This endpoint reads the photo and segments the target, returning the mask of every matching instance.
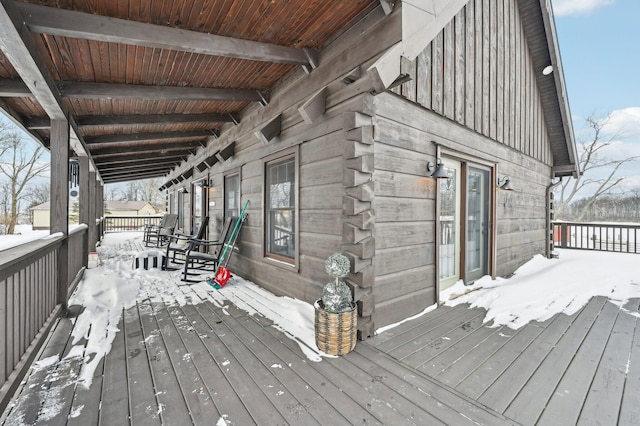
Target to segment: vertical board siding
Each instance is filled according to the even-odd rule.
[[[549,165],[552,160],[548,136],[530,53],[524,33],[516,0],[471,0],[446,26],[417,58],[416,83],[405,83],[402,90],[394,91],[404,97],[492,139],[522,152]]]

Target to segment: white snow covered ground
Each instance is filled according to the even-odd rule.
[[[640,297],[640,255],[635,254],[572,250],[558,250],[560,259],[548,259],[539,255],[521,267],[509,279],[484,277],[471,286],[465,286],[460,282],[446,291],[442,300],[447,300],[446,305],[452,306],[462,303],[468,303],[473,307],[481,307],[488,310],[484,322],[494,321],[493,326],[505,325],[517,329],[534,320],[544,321],[559,313],[570,315],[576,312],[594,296],[606,296],[612,302],[622,307],[629,299]]]

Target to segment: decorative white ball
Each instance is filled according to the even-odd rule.
[[[340,278],[345,276],[349,273],[350,269],[350,261],[346,256],[339,253],[335,253],[328,257],[325,263],[325,269],[328,275],[334,278]]]

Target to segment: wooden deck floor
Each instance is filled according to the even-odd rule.
[[[622,309],[601,297],[594,298],[574,316],[559,315],[543,323],[531,323],[518,330],[482,325],[485,311],[463,305],[441,308],[357,345],[354,352],[339,358],[325,358],[320,362],[309,361],[296,343],[261,315],[252,315],[230,304],[224,307],[184,284],[173,294],[148,288],[133,307],[123,310],[111,350],[100,360],[88,389],[77,382],[84,362],[70,336],[75,324],[73,315],[59,319],[38,357],[40,364],[33,367],[13,401],[0,419],[4,425],[179,425],[188,424],[207,425],[354,424],[475,425],[528,424],[553,425],[592,424],[609,425],[640,425],[640,299],[634,299]],[[117,251],[126,254],[143,249],[129,241]],[[82,306],[70,310],[78,314]]]
[[[516,331],[502,326],[493,328],[482,324],[485,312],[481,309],[471,309],[466,305],[440,308],[418,319],[401,325],[368,341],[373,346],[409,366],[456,390],[462,394],[524,425],[640,425],[640,299],[633,299],[622,309],[602,297],[595,297],[577,313],[571,316],[561,314],[543,323],[532,322]]]
[[[506,418],[386,355],[368,344],[360,342],[354,352],[339,358],[327,358],[315,363],[306,358],[297,344],[259,315],[251,315],[233,306],[223,308],[205,300],[193,300],[197,296],[192,292],[187,295],[195,303],[177,304],[173,298],[151,295],[124,312],[111,350],[97,368],[91,385],[87,390],[77,383],[81,358],[71,357],[52,368],[34,368],[25,381],[19,394],[4,415],[5,425],[41,424],[54,425],[182,425],[187,424],[280,425],[341,424],[486,425],[515,424]],[[42,361],[59,354],[63,361],[72,349],[70,336],[74,318],[61,318],[39,356]]]

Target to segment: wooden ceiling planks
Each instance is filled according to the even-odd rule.
[[[159,99],[148,98],[141,92],[133,99],[108,99],[100,95],[90,98],[74,98],[69,90],[76,82],[215,89],[268,90],[299,65],[273,62],[264,57],[259,60],[217,56],[169,48],[150,47],[49,34],[32,33],[37,49],[63,97],[63,103],[73,117],[100,116],[137,116],[175,114],[237,114],[249,105],[252,101],[228,100]],[[122,0],[27,0],[26,3],[161,26],[299,49],[304,48],[319,49],[339,33],[364,11],[376,4],[377,0],[342,0],[329,2],[317,0]],[[212,119],[208,121],[113,123],[80,127],[80,135],[89,139],[103,135],[142,133],[213,131],[222,127],[222,122]],[[143,147],[138,143],[123,143],[114,150],[126,153],[126,145],[130,145],[130,155],[161,159],[169,154],[190,155],[198,144],[207,143],[190,140],[194,147],[179,147],[172,139],[155,141]],[[6,104],[24,119],[47,118],[43,108],[32,98],[4,97]],[[0,52],[0,78],[15,78],[19,75]],[[92,148],[96,155],[93,159],[119,158],[116,153]],[[49,130],[41,125],[30,130],[45,140],[49,137]],[[110,160],[111,173],[119,168]],[[165,162],[161,170],[166,173],[169,166]],[[66,24],[58,22],[63,34]],[[43,28],[55,28],[45,21]]]

